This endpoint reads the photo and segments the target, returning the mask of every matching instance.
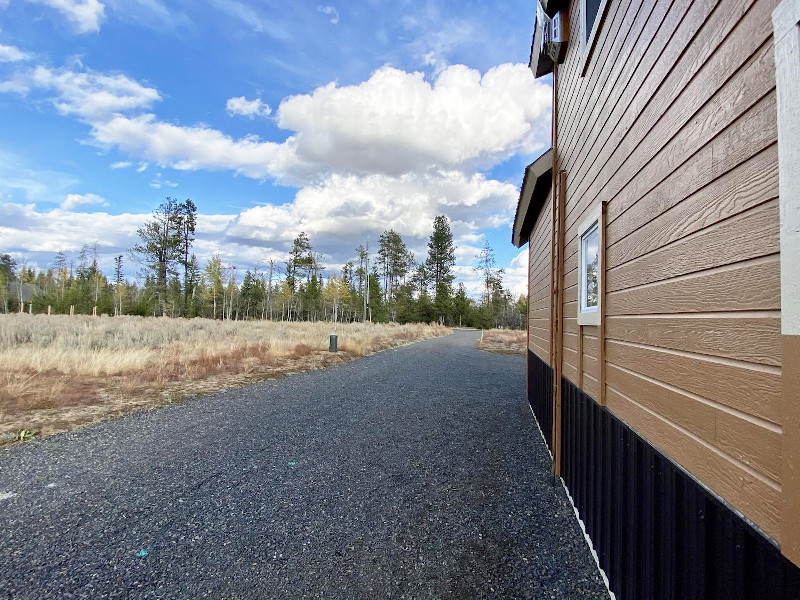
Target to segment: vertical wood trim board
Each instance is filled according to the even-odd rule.
[[[554,465],[553,472],[555,476],[561,476],[561,387],[560,382],[563,370],[563,268],[564,236],[565,174],[559,171],[554,188],[555,196],[554,209],[557,213],[556,234],[557,259],[556,264],[556,282],[553,292],[556,308],[553,328],[555,341],[553,389],[553,449]]]
[[[601,202],[600,227],[600,272],[601,274],[598,293],[600,297],[600,321],[598,329],[598,345],[599,349],[598,353],[599,369],[599,402],[600,406],[606,406],[606,368],[605,351],[606,337],[605,333],[606,321],[606,291],[607,269],[607,237],[606,233],[607,221],[607,202]]]

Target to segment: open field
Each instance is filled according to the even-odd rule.
[[[449,333],[450,329],[436,325],[344,324],[296,322],[187,320],[166,318],[61,316],[0,315],[0,442],[11,441],[24,429],[47,435],[139,409],[156,407],[190,397],[292,373],[331,366],[384,349]],[[338,354],[328,353],[329,334],[338,333]]]
[[[480,340],[478,344],[478,348],[485,351],[504,354],[512,354],[525,355],[527,347],[527,332],[524,330],[507,330],[496,329],[483,331]]]

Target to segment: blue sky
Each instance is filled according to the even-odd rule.
[[[296,234],[304,229],[332,272],[353,255],[353,248],[393,226],[422,259],[434,216],[445,213],[451,220],[458,248],[458,277],[475,287],[471,264],[484,239],[489,239],[510,288],[524,292],[525,259],[510,243],[510,228],[524,166],[549,145],[550,89],[547,81],[536,81],[526,66],[535,14],[532,2],[427,2],[374,0],[352,3],[213,0],[0,0],[0,251],[40,268],[47,267],[58,249],[74,255],[82,245],[97,242],[102,266],[110,273],[112,259],[136,242],[135,230],[165,197],[192,198],[201,214],[195,250],[203,262],[217,252],[242,271],[269,257],[281,261]],[[133,278],[138,268],[128,260],[126,275]]]

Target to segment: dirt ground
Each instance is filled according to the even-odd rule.
[[[331,367],[361,357],[347,352],[309,351],[298,355],[261,360],[257,357],[250,357],[217,366],[202,378],[188,377],[179,372],[162,371],[157,374],[144,373],[78,378],[53,371],[22,373],[0,373],[0,377],[5,377],[5,397],[0,398],[0,444],[13,443],[23,438],[41,437],[75,429],[88,424],[140,410],[147,410],[260,381],[279,378],[290,374]],[[526,350],[526,331],[491,330],[483,332],[477,348],[491,353],[524,355]],[[410,343],[406,341],[387,341],[387,348]]]
[[[216,392],[260,381],[282,377],[294,373],[327,368],[356,358],[345,352],[316,352],[305,356],[280,358],[267,364],[252,361],[228,373],[222,368],[202,379],[180,378],[171,379],[161,378],[148,381],[146,377],[125,375],[74,378],[56,372],[14,375],[20,378],[18,392],[13,400],[5,399],[0,405],[0,421],[2,428],[0,444],[18,441],[20,431],[29,431],[39,437],[70,430],[91,423],[139,410],[156,408],[202,395]]]
[[[478,343],[478,348],[484,351],[501,354],[525,355],[527,348],[527,332],[523,330],[487,330],[482,333],[480,341]]]

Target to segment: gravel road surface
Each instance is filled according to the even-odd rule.
[[[524,358],[476,351],[477,332],[458,331],[453,335],[384,352],[328,370],[295,375],[97,424],[69,433],[0,450],[0,598],[35,600],[51,598],[255,599],[270,598],[492,598],[583,599],[608,597],[563,489],[550,483],[549,459],[524,397]]]

